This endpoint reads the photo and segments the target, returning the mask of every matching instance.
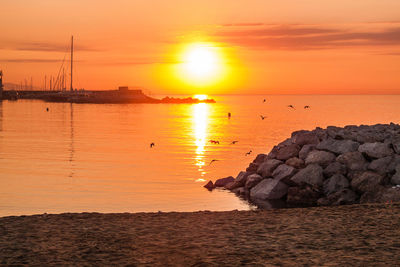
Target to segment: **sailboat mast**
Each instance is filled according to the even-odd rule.
[[[71,36],[71,74],[70,89],[71,93],[73,90],[73,36]]]

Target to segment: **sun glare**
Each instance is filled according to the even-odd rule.
[[[215,45],[208,43],[196,43],[187,46],[185,50],[183,51],[182,56],[181,74],[183,79],[187,82],[191,84],[200,86],[207,85],[211,84],[217,81],[221,78],[223,68],[222,59],[222,54],[219,47]]]

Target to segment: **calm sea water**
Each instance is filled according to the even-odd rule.
[[[202,187],[206,181],[237,174],[240,170],[244,170],[257,154],[269,152],[273,145],[289,137],[292,131],[332,125],[367,124],[400,122],[400,96],[211,96],[217,100],[217,104],[112,104],[108,105],[52,103],[26,100],[0,102],[0,216],[28,214],[94,211],[100,212],[183,211],[248,209],[253,208],[229,192],[221,190],[208,191]],[[212,144],[208,140],[218,140],[220,144]],[[294,105],[296,109],[287,108],[289,104]],[[231,120],[226,116],[229,111],[232,115]],[[252,149],[251,156],[244,155]],[[267,116],[263,121],[259,115]],[[151,141],[156,144],[150,149]],[[303,109],[308,104],[311,109]],[[210,165],[212,159],[218,160]]]

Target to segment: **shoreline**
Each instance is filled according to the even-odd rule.
[[[292,265],[338,265],[349,264],[358,266],[386,264],[394,265],[400,261],[400,243],[397,239],[400,235],[400,202],[390,204],[363,204],[328,207],[297,208],[270,210],[238,211],[220,211],[132,213],[70,213],[21,216],[8,216],[0,218],[0,264],[9,265],[17,264],[38,265],[84,265],[165,266],[227,266],[250,265],[269,266]]]

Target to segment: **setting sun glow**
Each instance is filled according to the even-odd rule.
[[[208,43],[195,43],[187,46],[184,50],[182,54],[180,75],[182,75],[182,77],[187,83],[194,84],[199,86],[203,86],[212,84],[216,82],[222,78],[224,68],[223,63],[223,56],[221,51],[219,47],[213,45]]]

